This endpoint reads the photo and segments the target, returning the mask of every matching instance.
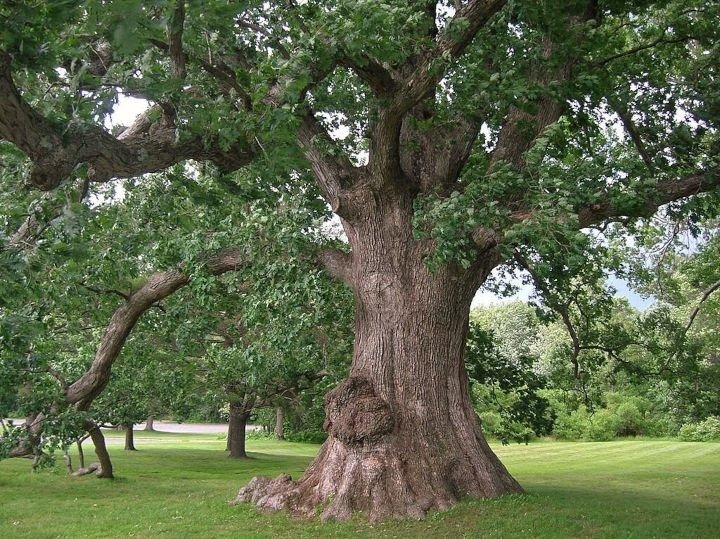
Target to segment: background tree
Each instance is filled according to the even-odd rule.
[[[472,311],[466,354],[466,364],[471,382],[471,393],[475,401],[475,406],[481,418],[484,432],[499,439],[504,445],[512,441],[528,443],[533,437],[546,435],[551,432],[554,418],[548,402],[538,392],[547,386],[546,378],[537,372],[541,357],[538,353],[539,333],[539,322],[530,306],[517,302],[505,306]],[[477,321],[481,319],[491,320],[490,324],[482,325]],[[536,354],[530,353],[534,347]]]

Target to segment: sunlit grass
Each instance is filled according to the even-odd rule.
[[[137,452],[125,452],[119,444],[109,445],[118,478],[113,481],[67,477],[61,462],[54,472],[31,473],[28,460],[0,461],[0,538],[89,537],[435,537],[715,537],[720,529],[720,444],[647,441],[592,443],[538,443],[527,446],[495,447],[498,454],[529,493],[492,500],[466,500],[448,512],[431,514],[422,522],[393,521],[370,525],[358,517],[353,522],[320,524],[319,520],[298,520],[282,514],[263,514],[248,506],[229,507],[226,502],[254,475],[275,475],[286,472],[298,477],[319,446],[260,440],[249,440],[250,460],[226,459],[225,442],[216,435],[137,433]],[[93,456],[89,443],[85,454]]]

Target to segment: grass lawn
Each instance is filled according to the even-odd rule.
[[[529,494],[490,500],[466,500],[450,511],[431,514],[421,522],[393,521],[370,525],[358,517],[351,522],[322,524],[317,520],[298,520],[282,514],[263,514],[248,506],[229,507],[226,502],[254,475],[276,475],[285,471],[297,478],[314,455],[319,446],[251,439],[248,443],[253,459],[238,462],[225,457],[224,444],[216,435],[154,434],[137,433],[137,452],[124,452],[121,445],[110,445],[117,477],[115,481],[99,480],[91,476],[76,478],[66,476],[61,460],[55,471],[31,473],[28,460],[0,461],[0,538],[101,537],[200,537],[212,539],[223,537],[433,537],[625,537],[712,538],[720,535],[720,444],[665,441],[630,441],[595,443],[537,443],[526,446],[495,446],[496,452]],[[93,456],[90,442],[86,442],[88,457]]]

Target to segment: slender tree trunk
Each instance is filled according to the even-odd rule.
[[[355,291],[356,317],[354,357],[349,377],[326,396],[326,429],[329,436],[316,459],[297,483],[284,475],[273,480],[256,478],[238,493],[237,502],[250,501],[265,509],[288,508],[296,513],[311,514],[319,504],[324,507],[322,518],[348,519],[354,511],[363,511],[372,521],[388,517],[421,518],[430,508],[446,509],[465,496],[490,497],[523,491],[487,445],[470,400],[464,361],[464,352],[471,300],[476,290],[497,263],[496,255],[481,255],[467,271],[451,265],[430,273],[423,260],[430,247],[413,239],[410,221],[411,211],[409,199],[397,207],[377,208],[369,220],[345,227],[353,249],[349,279]]]
[[[250,412],[243,407],[241,402],[230,402],[230,409],[228,431],[228,448],[230,452],[229,458],[247,458],[246,447],[246,427]]]
[[[70,455],[68,449],[64,449],[64,458],[68,475],[72,475],[74,470],[73,469],[71,456]]]
[[[154,418],[151,414],[146,420],[145,426],[144,429],[146,431],[150,431],[154,432],[155,431],[154,426]]]
[[[128,423],[124,425],[125,429],[125,444],[124,449],[128,451],[136,451],[134,444],[134,432],[132,423]]]
[[[279,405],[276,409],[276,419],[274,432],[276,439],[280,440],[284,440],[284,409]]]
[[[77,445],[79,461],[79,466],[82,468],[86,467],[85,466],[85,461],[84,452],[82,444],[83,443],[83,439],[82,438],[77,441]]]
[[[104,436],[98,426],[91,421],[85,421],[85,427],[88,431],[95,447],[95,452],[98,458],[100,466],[95,475],[99,478],[107,478],[112,479],[114,478],[111,460],[106,446]]]

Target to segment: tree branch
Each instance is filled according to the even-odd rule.
[[[659,181],[646,198],[630,209],[625,204],[621,209],[612,203],[611,197],[612,193],[608,193],[605,201],[581,208],[577,211],[580,229],[608,220],[618,220],[624,217],[648,217],[655,213],[659,207],[670,202],[694,195],[710,191],[720,186],[720,168],[706,171],[699,171],[693,174],[674,180]]]
[[[397,91],[397,83],[389,69],[373,58],[366,54],[360,55],[359,61],[350,57],[344,50],[338,61],[339,64],[350,69],[356,73],[360,79],[367,83],[375,95],[380,98],[391,96]]]
[[[663,36],[651,42],[639,45],[628,50],[619,52],[603,59],[593,62],[593,65],[599,67],[603,67],[612,62],[618,59],[632,55],[645,50],[651,49],[660,45],[680,43],[689,41],[693,37],[685,36],[671,39],[667,39],[663,34]]]
[[[226,91],[234,90],[242,100],[242,109],[248,111],[252,109],[252,100],[246,89],[239,83],[231,67],[222,62],[192,57],[183,52],[184,63],[191,62],[196,62],[209,74],[215,78]],[[169,54],[170,46],[166,43],[157,39],[152,38],[148,41],[158,49]]]
[[[580,372],[579,357],[582,347],[577,332],[571,319],[569,309],[571,303],[562,303],[554,301],[550,290],[542,279],[529,262],[519,252],[515,251],[513,257],[519,265],[529,273],[533,280],[537,288],[543,292],[545,300],[554,311],[559,314],[571,339],[572,345],[572,350],[570,360],[573,366],[573,375],[576,380],[580,378]]]
[[[158,121],[151,118],[152,111],[140,115],[132,126],[116,138],[98,126],[68,125],[62,134],[22,98],[13,80],[10,68],[11,60],[9,55],[0,50],[0,138],[14,144],[32,160],[33,164],[28,183],[42,190],[54,189],[70,176],[78,165],[86,162],[89,166],[87,177],[90,181],[103,182],[115,178],[130,177],[163,170],[179,162],[189,159],[212,162],[225,171],[235,170],[249,163],[255,157],[255,148],[248,143],[239,141],[227,151],[210,145],[200,136],[178,141],[175,127],[162,120]]]
[[[695,307],[692,311],[684,331],[685,335],[690,330],[698,314],[703,303],[716,291],[720,289],[720,280],[719,280],[708,287],[703,293],[700,299]]]
[[[11,56],[0,49],[0,139],[11,142],[30,157],[34,164],[30,177],[31,183],[41,188],[54,186],[53,176],[69,176],[76,164],[63,150],[63,142],[60,136],[49,122],[29,106],[21,96],[14,82],[11,72]]]
[[[506,4],[506,0],[471,0],[450,20],[444,32],[439,35],[435,46],[416,60],[417,64],[410,74],[401,81],[390,102],[379,111],[379,118],[371,138],[369,167],[373,172],[373,183],[383,184],[397,179],[400,175],[399,147],[401,126],[405,114],[422,100],[430,95],[445,74],[447,68],[439,68],[438,64],[459,57],[480,29]],[[456,25],[462,29],[455,31],[454,23],[461,20],[463,22]]]
[[[347,157],[340,155],[330,155],[327,149],[337,146],[309,108],[302,120],[298,133],[298,140],[311,164],[316,181],[326,201],[331,207],[333,211],[339,214],[343,213],[343,191],[357,182],[362,174],[362,169],[354,166]]]
[[[650,156],[639,132],[633,121],[631,116],[628,112],[626,107],[614,99],[608,99],[608,102],[620,119],[628,135],[631,139],[643,161],[650,172],[654,173],[654,167]]]
[[[141,316],[156,303],[169,296],[190,282],[189,276],[177,270],[169,270],[151,275],[143,286],[129,297],[126,303],[119,307],[112,316],[102,337],[91,366],[82,376],[69,386],[65,394],[65,401],[80,410],[87,410],[92,402],[102,391],[109,380],[111,367],[119,355],[130,333]],[[247,263],[238,249],[228,249],[207,258],[205,264],[211,274],[217,275],[238,269]]]
[[[167,31],[168,39],[168,50],[170,61],[172,76],[179,79],[184,79],[186,75],[186,56],[183,51],[182,40],[182,36],[184,28],[185,12],[185,0],[176,0],[175,6],[169,19]]]
[[[83,282],[80,282],[79,285],[88,290],[95,293],[100,294],[113,294],[117,295],[121,297],[127,301],[130,299],[130,295],[115,289],[98,288],[87,284]]]

